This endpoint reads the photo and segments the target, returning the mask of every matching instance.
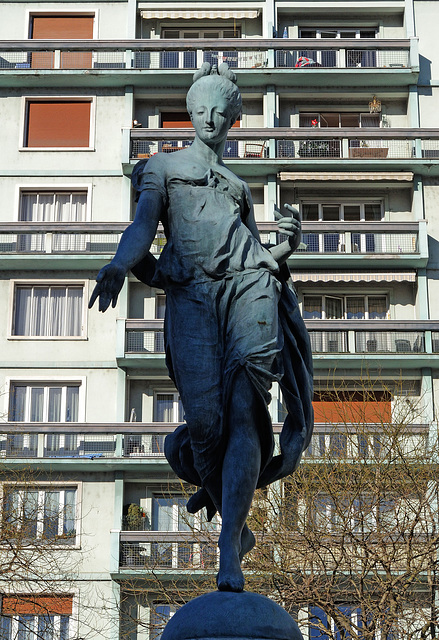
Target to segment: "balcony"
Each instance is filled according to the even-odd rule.
[[[156,572],[179,571],[192,571],[218,570],[219,552],[217,545],[218,533],[212,532],[169,532],[159,531],[127,532],[123,531],[119,533],[120,547],[120,569],[125,572],[131,570],[152,570]]]
[[[64,86],[67,72],[71,83],[73,78],[76,86],[122,86],[129,84],[136,86],[189,86],[193,71],[206,61],[216,65],[226,62],[239,72],[239,84],[242,88],[249,86],[266,85],[268,80],[280,86],[325,86],[336,81],[337,86],[371,86],[375,87],[406,86],[416,83],[419,70],[417,39],[317,39],[249,39],[208,39],[116,40],[66,40],[54,45],[53,40],[32,40],[4,41],[0,43],[0,82],[5,86],[39,86],[43,74],[47,86]],[[312,58],[313,66],[298,66],[302,57]],[[337,77],[328,82],[328,73]],[[285,69],[291,69],[293,73],[285,73]]]
[[[415,222],[351,222],[304,222],[302,244],[294,255],[292,262],[295,268],[309,266],[311,260],[317,267],[332,266],[336,263],[347,267],[363,266],[366,258],[373,258],[375,267],[425,267],[428,257],[426,220]],[[61,271],[71,268],[95,268],[111,258],[115,253],[122,233],[129,224],[116,222],[88,223],[6,222],[0,224],[0,267],[5,268],[15,268],[18,261],[21,268],[33,268],[37,260],[39,268],[53,268],[54,262]],[[258,222],[262,243],[274,244],[284,240],[275,222]],[[153,255],[159,256],[166,243],[166,237],[160,226],[150,250]],[[134,341],[127,351],[136,351]]]
[[[235,128],[230,130],[223,157],[231,169],[244,176],[260,176],[279,171],[297,170],[306,171],[326,170],[341,171],[412,171],[426,175],[439,175],[439,129],[380,128],[295,128],[278,127],[253,129]],[[194,129],[137,129],[131,129],[129,142],[127,132],[124,142],[124,157],[134,162],[141,158],[148,158],[158,152],[177,152],[190,144],[194,137]],[[127,175],[131,172],[132,166],[125,162],[124,170]]]
[[[405,369],[432,365],[439,352],[439,322],[415,320],[411,321],[401,320],[307,320],[306,325],[310,335],[314,364],[315,368],[334,366],[358,367],[362,363],[375,367],[378,363],[383,367],[403,365]],[[117,359],[120,367],[142,367],[153,358],[160,358],[164,368],[164,340],[162,320],[125,320],[125,348],[124,355]]]
[[[102,266],[113,256],[117,248],[121,235],[128,223],[96,223],[6,222],[2,222],[0,226],[0,268],[34,268],[37,263],[39,268],[54,268],[55,264],[57,269],[66,270],[72,268],[94,268]]]
[[[35,461],[39,466],[45,462],[52,468],[64,468],[84,470],[88,466],[89,470],[97,466],[113,469],[122,468],[128,463],[131,468],[139,466],[140,469],[150,466],[155,469],[157,465],[164,465],[168,468],[164,455],[164,441],[166,434],[171,432],[178,426],[173,423],[121,423],[105,424],[83,423],[25,423],[5,422],[0,427],[0,457],[3,465],[7,462],[14,466],[22,464],[25,459],[27,465]]]

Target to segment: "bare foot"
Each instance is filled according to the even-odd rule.
[[[217,581],[218,590],[223,591],[242,592],[244,588],[244,576],[241,568],[238,554],[233,554],[233,557],[227,556],[224,559],[224,553],[221,551],[220,560],[220,569],[216,579]]]
[[[251,531],[245,523],[241,536],[241,549],[239,555],[240,562],[243,558],[255,545],[255,536]]]

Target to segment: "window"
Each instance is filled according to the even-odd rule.
[[[241,34],[240,27],[232,26],[228,28],[201,28],[172,29],[166,28],[162,30],[162,38],[168,39],[194,39],[207,38],[211,39],[234,38],[239,38]],[[197,68],[197,62],[196,51],[181,50],[183,51],[165,51],[160,53],[160,68]],[[234,51],[205,51],[203,54],[203,62],[208,62],[214,65],[219,66],[222,62],[226,62],[230,67],[238,67],[238,52]]]
[[[78,422],[79,392],[80,385],[77,383],[67,384],[36,383],[13,383],[11,387],[8,420],[14,422]]]
[[[60,595],[50,596],[18,595],[14,596],[8,595],[2,595],[2,615],[0,619],[0,634],[1,640],[69,640],[71,628],[70,617],[72,613],[72,596],[68,595],[64,596]]]
[[[13,336],[42,337],[68,337],[83,336],[83,285],[23,285],[15,285],[14,298],[13,325]]]
[[[384,295],[339,296],[323,295],[304,295],[303,300],[303,315],[304,319],[350,319],[363,320],[373,319],[382,320],[388,318],[389,312],[387,297]]]
[[[31,540],[49,540],[58,542],[62,544],[76,544],[76,488],[48,488],[27,487],[23,488],[5,487],[5,496],[2,527],[2,538],[13,538],[15,533],[19,531],[21,536]]]
[[[380,127],[381,119],[380,115],[367,113],[330,112],[323,113],[300,113],[299,120],[299,126],[308,128],[321,127],[319,128],[332,127],[338,128],[345,127],[360,127],[364,128],[371,127]]]
[[[31,148],[90,148],[91,100],[70,100],[66,99],[56,100],[34,100],[28,99],[26,103],[24,147]]]
[[[213,531],[217,530],[218,520],[216,516],[209,523],[201,513],[189,514],[186,509],[187,498],[181,496],[163,497],[155,495],[152,501],[152,531],[184,532]],[[201,567],[215,567],[217,560],[217,546],[215,541],[199,543],[192,538],[183,538],[178,542],[160,542],[151,544],[152,562],[163,567],[182,568],[188,568],[188,566]]]
[[[55,15],[41,14],[35,14],[31,16],[30,25],[30,38],[35,39],[53,40],[58,39],[93,39],[94,15],[68,14],[59,14]],[[92,61],[92,53],[80,51],[76,52],[61,51],[60,68],[67,69],[73,69],[77,68],[81,69],[90,68]],[[32,52],[30,55],[30,64],[31,68],[42,69],[54,68],[54,52]]]
[[[340,221],[353,222],[357,221],[366,222],[374,222],[383,219],[383,206],[381,201],[357,202],[348,201],[346,202],[329,202],[325,203],[309,202],[303,202],[301,208],[304,221],[316,221],[323,222]]]
[[[87,191],[66,191],[22,191],[20,195],[19,220],[27,222],[82,222],[86,221],[87,203]],[[46,234],[23,234],[18,237],[17,246],[18,250],[29,252],[35,251],[41,252],[46,250]],[[59,251],[84,249],[84,236],[79,235],[69,237],[56,235],[52,239],[52,250]]]
[[[166,625],[174,614],[178,609],[178,607],[171,606],[169,605],[157,604],[151,613],[150,626],[150,640],[160,640],[163,632]]]
[[[365,38],[372,39],[377,37],[377,29],[371,28],[357,28],[327,28],[323,29],[317,28],[303,28],[299,29],[299,37],[307,39],[363,39]],[[345,63],[341,66],[352,67],[376,67],[376,52],[372,50],[353,50],[347,49],[345,53]],[[319,66],[330,67],[336,67],[339,51],[329,49],[327,50],[314,50],[300,51],[300,55],[310,58]]]
[[[184,420],[183,411],[183,407],[179,396],[177,392],[171,392],[167,393],[156,393],[154,400],[154,413],[153,422],[167,422],[176,423]]]

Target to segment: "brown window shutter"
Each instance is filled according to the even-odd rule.
[[[176,112],[162,112],[161,114],[162,128],[193,128],[189,115],[186,112],[180,111]],[[240,127],[240,120],[238,120],[234,123],[233,127]]]
[[[94,16],[72,15],[63,16],[35,15],[32,19],[32,39],[93,39],[93,26]]]
[[[93,39],[93,26],[94,16],[72,15],[53,16],[45,15],[35,15],[32,19],[32,39]],[[92,67],[92,52],[65,52],[64,50],[61,54],[61,68],[66,69],[87,69]],[[53,52],[33,52],[31,58],[31,68],[38,69],[48,69],[53,68],[54,64]]]
[[[162,124],[162,128],[193,128],[190,118],[188,113],[181,111],[175,112],[162,112],[161,115]]]
[[[31,595],[4,595],[2,599],[2,615],[72,615],[72,607],[73,595],[43,595],[39,596],[30,594]]]
[[[87,101],[28,101],[28,121],[26,147],[89,147],[91,102]]]

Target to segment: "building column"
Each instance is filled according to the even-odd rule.
[[[263,29],[262,38],[273,38],[273,31],[276,26],[275,7],[274,0],[265,0],[264,6],[262,10],[263,14],[262,19]]]

